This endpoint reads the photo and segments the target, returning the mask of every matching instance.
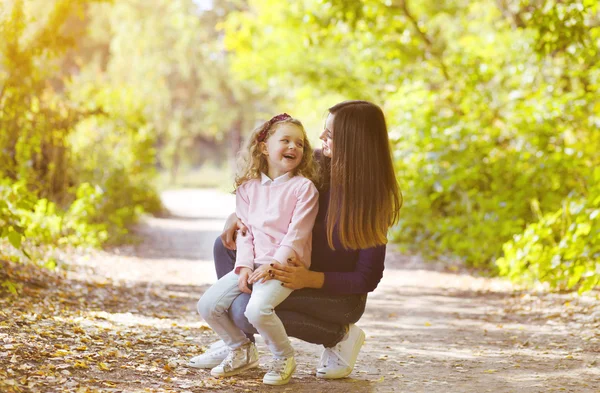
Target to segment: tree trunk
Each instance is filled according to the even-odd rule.
[[[183,137],[179,137],[176,142],[175,147],[172,158],[171,166],[170,171],[170,185],[175,185],[177,178],[179,170],[180,162],[181,147],[183,143],[184,139]]]

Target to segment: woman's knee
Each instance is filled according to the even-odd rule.
[[[220,255],[225,252],[225,246],[224,246],[220,236],[217,236],[217,237],[214,242],[213,249],[213,254],[215,257],[218,253]]]
[[[362,316],[366,308],[367,294],[363,294],[365,295],[361,295],[357,302],[355,306],[345,317],[347,323],[356,323]]]
[[[217,277],[220,278],[226,274],[233,270],[235,263],[236,256],[236,252],[228,249],[224,246],[222,241],[220,237],[216,237],[213,247],[213,253]]]
[[[229,315],[234,324],[238,327],[243,331],[250,334],[256,333],[256,330],[253,326],[248,320],[245,315],[245,311],[247,307],[250,298],[251,297],[247,294],[242,293],[236,298],[229,309]]]

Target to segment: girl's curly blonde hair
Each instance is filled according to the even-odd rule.
[[[245,147],[238,155],[238,172],[235,179],[235,189],[247,181],[254,179],[260,179],[261,173],[268,173],[268,163],[266,158],[261,149],[261,143],[266,142],[271,135],[276,131],[279,125],[287,123],[294,124],[302,130],[304,141],[303,157],[299,165],[294,169],[293,174],[302,176],[310,180],[314,183],[316,180],[317,174],[315,166],[313,162],[313,151],[304,128],[301,122],[294,118],[288,118],[277,122],[266,121],[254,130],[246,142]]]

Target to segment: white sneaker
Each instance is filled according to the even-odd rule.
[[[353,324],[351,324],[348,332],[344,338],[333,348],[325,348],[322,355],[317,371],[316,376],[320,378],[331,379],[335,379],[347,377],[352,371],[361,348],[365,339],[365,335],[364,331]]]
[[[217,366],[226,358],[230,351],[229,347],[221,340],[220,340],[210,345],[208,349],[202,354],[194,357],[190,359],[187,365],[190,367],[204,369],[211,369]]]
[[[263,377],[263,383],[270,385],[283,385],[288,383],[292,375],[296,368],[296,362],[294,356],[288,358],[280,359],[275,358],[270,365],[269,370]]]
[[[225,359],[218,365],[211,370],[211,375],[215,377],[223,377],[236,375],[246,370],[257,367],[259,365],[258,356],[258,352],[254,343],[250,342],[234,350],[230,350]]]

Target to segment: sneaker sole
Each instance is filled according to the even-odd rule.
[[[359,337],[354,347],[354,351],[355,355],[353,359],[351,359],[351,366],[348,371],[346,371],[340,374],[336,375],[327,374],[327,372],[319,371],[317,369],[316,377],[326,379],[340,379],[349,376],[352,372],[357,359],[359,352],[360,354],[360,349],[364,343],[365,339],[365,333],[361,329]]]
[[[211,375],[214,377],[226,377],[236,375],[250,369],[255,368],[259,366],[259,362],[258,360],[254,362],[245,366],[239,368],[226,373],[222,373],[222,374],[214,372],[211,369]]]
[[[222,362],[208,363],[199,364],[195,363],[189,362],[187,364],[188,367],[199,369],[211,369],[219,365]]]
[[[340,374],[328,374],[327,372],[323,372],[317,371],[316,377],[322,379],[340,379],[348,377],[352,372],[353,370],[352,368],[348,368],[350,369]]]
[[[296,369],[296,366],[293,366],[295,367],[291,370],[290,374],[287,379],[283,380],[265,380],[263,377],[263,384],[275,386],[284,385],[288,383],[291,379],[292,375]]]

